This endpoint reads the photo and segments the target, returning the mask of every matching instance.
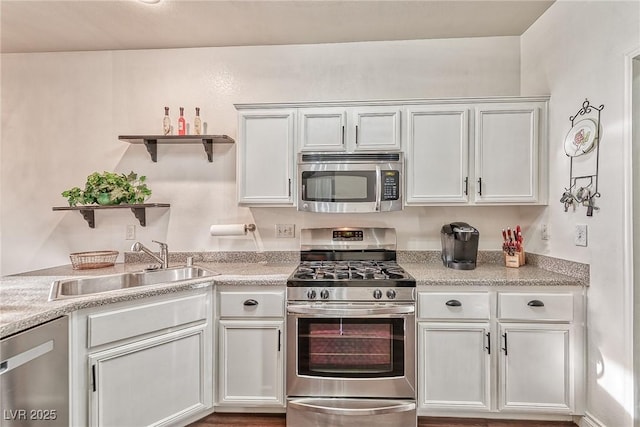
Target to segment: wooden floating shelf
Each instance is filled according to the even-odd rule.
[[[189,144],[202,143],[208,158],[208,162],[213,162],[213,144],[222,144],[224,143],[231,144],[236,142],[232,138],[226,135],[124,135],[118,137],[119,140],[133,144],[144,144],[151,157],[153,162],[157,162],[157,144]]]
[[[55,207],[52,208],[53,211],[79,211],[87,222],[90,228],[95,228],[95,210],[114,209],[130,209],[143,227],[146,226],[146,208],[166,208],[170,207],[170,204],[164,203],[148,203],[144,204],[130,204],[108,205],[91,205],[77,206]]]

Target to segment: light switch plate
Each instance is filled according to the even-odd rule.
[[[587,225],[583,224],[577,224],[575,227],[575,233],[574,242],[576,246],[582,246],[586,247],[587,245]]]

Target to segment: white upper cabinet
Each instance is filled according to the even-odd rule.
[[[294,164],[294,151],[295,109],[267,109],[239,111],[238,132],[239,139],[237,169],[238,200],[240,204],[257,205],[292,206],[294,202],[293,192]]]
[[[499,103],[497,104],[480,104],[475,106],[475,146],[476,194],[475,198],[477,203],[534,203],[538,201],[539,191],[539,169],[540,131],[539,127],[540,107],[537,103]]]
[[[401,147],[400,127],[401,123],[401,106],[359,106],[357,107],[312,107],[299,109],[299,128],[298,147],[300,151],[398,151]]]
[[[468,201],[468,182],[469,108],[465,106],[444,106],[432,105],[408,107],[406,111],[406,124],[405,128],[406,142],[406,179],[407,187],[406,204],[445,203],[464,203]]]
[[[547,130],[547,98],[530,98],[495,100],[450,100],[444,104],[436,101],[406,106],[406,120],[403,137],[406,154],[406,205],[487,204],[501,205],[547,204]]]
[[[295,206],[296,154],[300,152],[328,152],[404,151],[405,157],[405,202],[408,206],[431,205],[547,205],[548,167],[547,129],[548,96],[526,97],[426,99],[384,101],[269,104],[249,104],[235,105],[239,112],[238,147],[238,199],[240,204],[251,206]]]

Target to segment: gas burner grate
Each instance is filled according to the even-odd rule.
[[[406,279],[409,275],[394,261],[368,261],[303,261],[298,268],[292,275],[293,279],[304,280],[377,280],[382,281],[391,279],[393,280]]]

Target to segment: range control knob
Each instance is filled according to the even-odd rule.
[[[327,289],[323,289],[320,293],[320,297],[325,300],[329,298],[329,291]]]
[[[373,292],[373,297],[376,299],[381,299],[382,297],[382,291],[379,289],[375,289]]]
[[[310,299],[315,299],[317,295],[316,296],[316,291],[313,289],[309,289],[307,293],[307,298]]]
[[[393,289],[389,289],[386,293],[387,298],[390,299],[395,299],[396,297],[396,291]]]

